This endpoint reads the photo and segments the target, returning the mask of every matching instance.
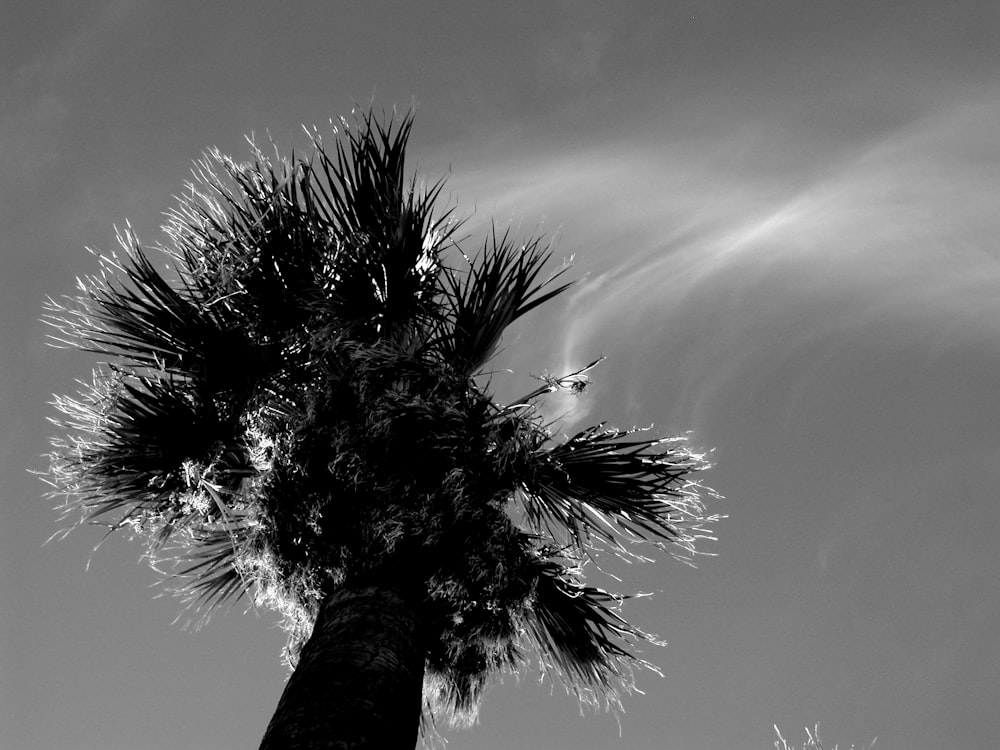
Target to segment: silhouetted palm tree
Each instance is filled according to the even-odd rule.
[[[560,272],[540,275],[550,252],[536,239],[521,244],[494,230],[475,259],[465,257],[454,240],[457,223],[432,209],[442,183],[423,189],[403,174],[411,117],[380,123],[369,114],[346,126],[330,150],[316,133],[311,158],[283,160],[254,149],[250,163],[237,163],[215,150],[206,156],[166,225],[168,265],[158,270],[129,230],[118,237],[126,254],[101,257],[101,273],[81,280],[79,297],[49,302],[49,318],[61,331],[60,338],[105,360],[80,396],[57,398],[63,436],[55,440],[49,479],[79,521],[145,535],[154,564],[173,560],[172,580],[191,603],[210,608],[243,595],[280,612],[290,636],[288,657],[295,667],[262,743],[262,748],[413,747],[423,706],[469,717],[490,674],[517,668],[530,652],[583,700],[616,702],[640,661],[629,641],[651,640],[617,612],[621,597],[583,583],[581,566],[596,548],[629,555],[632,542],[647,541],[686,555],[708,522],[694,473],[706,464],[683,445],[598,425],[566,438],[553,435],[537,407],[547,392],[582,389],[586,371],[541,380],[538,388],[513,404],[496,404],[482,373],[507,325],[564,290]]]

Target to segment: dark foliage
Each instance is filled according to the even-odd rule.
[[[172,567],[171,582],[189,602],[209,608],[245,595],[282,613],[291,638],[290,658],[311,628],[320,601],[346,582],[380,578],[399,582],[419,600],[428,643],[428,695],[460,713],[471,714],[488,675],[517,668],[531,651],[584,699],[616,701],[638,661],[628,640],[653,640],[618,614],[619,597],[583,584],[581,565],[597,547],[629,556],[632,542],[648,541],[686,556],[709,523],[693,473],[706,465],[680,441],[648,439],[626,431],[594,427],[562,440],[550,434],[535,405],[551,390],[579,390],[584,371],[552,379],[516,405],[498,405],[477,379],[509,324],[566,289],[560,274],[542,274],[550,251],[536,238],[523,243],[495,230],[471,261],[453,242],[457,223],[433,209],[442,184],[425,189],[404,174],[404,155],[412,118],[382,123],[369,115],[342,129],[332,150],[316,135],[309,159],[271,159],[255,147],[251,162],[241,165],[215,151],[206,156],[168,222],[167,266],[158,269],[131,232],[119,237],[125,254],[101,257],[101,273],[82,280],[80,296],[48,305],[59,339],[104,357],[91,385],[75,398],[58,398],[63,436],[54,441],[50,480],[80,521],[130,529],[148,538],[154,564]]]

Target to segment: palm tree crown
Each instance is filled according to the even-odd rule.
[[[681,442],[597,426],[565,438],[553,435],[536,406],[548,392],[583,387],[584,371],[542,380],[538,389],[512,404],[496,404],[481,376],[507,325],[564,290],[563,271],[542,275],[550,251],[537,239],[522,243],[495,229],[474,259],[460,252],[451,215],[434,211],[442,183],[424,189],[404,174],[404,154],[413,119],[382,122],[368,115],[343,128],[331,150],[315,132],[309,159],[272,157],[255,148],[250,163],[238,163],[214,150],[204,158],[166,225],[168,266],[158,270],[130,230],[119,236],[125,254],[102,256],[100,273],[80,280],[80,296],[48,303],[48,316],[62,339],[105,360],[79,396],[57,398],[62,436],[54,440],[50,479],[74,518],[144,535],[155,564],[173,560],[172,580],[188,601],[210,608],[245,594],[281,612],[290,637],[290,659],[309,633],[322,599],[346,583],[390,578],[417,598],[433,700],[462,714],[471,711],[489,674],[518,667],[530,652],[583,699],[616,701],[639,661],[628,640],[651,640],[616,611],[621,597],[584,583],[580,566],[596,547],[627,555],[632,542],[645,541],[686,557],[711,523],[695,473],[707,465]]]

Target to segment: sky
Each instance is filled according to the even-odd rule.
[[[586,397],[565,405],[564,430],[600,421],[682,435],[714,461],[703,480],[726,498],[712,509],[728,515],[695,570],[668,560],[629,569],[624,589],[657,593],[627,606],[628,617],[669,644],[645,655],[665,676],[644,675],[621,716],[585,713],[564,692],[529,673],[490,688],[476,728],[443,733],[453,750],[626,748],[640,750],[742,750],[772,747],[775,723],[795,742],[817,721],[827,742],[906,750],[994,746],[1000,733],[1000,550],[1000,405],[995,388],[1000,359],[1000,6],[991,0],[568,2],[156,2],[140,0],[9,0],[0,7],[0,300],[0,694],[0,746],[39,750],[123,747],[153,750],[255,748],[283,688],[282,635],[270,614],[237,606],[194,633],[175,623],[179,605],[158,593],[138,545],[114,538],[94,553],[100,530],[83,529],[43,546],[60,525],[35,471],[45,467],[52,394],[72,392],[91,364],[83,355],[48,347],[40,318],[44,297],[72,293],[76,277],[96,270],[86,247],[112,249],[115,227],[127,221],[151,244],[198,156],[210,146],[243,157],[246,133],[288,149],[305,147],[302,124],[320,126],[359,107],[416,109],[410,167],[430,181],[447,176],[446,199],[466,218],[472,249],[490,221],[552,238],[556,262],[572,257],[578,285],[510,332],[498,361],[497,390],[520,388],[531,373],[568,371],[604,355]]]

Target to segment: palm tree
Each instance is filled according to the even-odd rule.
[[[425,189],[404,175],[404,155],[413,117],[380,121],[369,114],[343,126],[331,150],[315,130],[309,159],[271,157],[254,146],[249,164],[209,151],[165,225],[167,263],[159,270],[130,229],[118,234],[125,254],[100,256],[100,273],[80,280],[80,296],[48,301],[48,317],[62,341],[102,357],[91,383],[74,397],[56,397],[62,435],[54,440],[49,478],[74,521],[137,533],[148,541],[150,558],[188,603],[204,611],[243,596],[279,611],[289,635],[287,658],[294,668],[260,748],[412,748],[422,715],[472,716],[488,677],[518,667],[531,655],[583,700],[613,704],[631,687],[634,667],[649,665],[633,652],[632,641],[654,640],[619,614],[622,597],[584,583],[582,567],[598,549],[634,557],[633,543],[643,541],[687,557],[710,523],[695,474],[707,464],[679,442],[598,425],[564,438],[554,434],[538,407],[548,392],[583,390],[587,370],[540,380],[537,388],[512,404],[495,403],[484,371],[508,325],[566,289],[562,271],[541,275],[550,252],[538,238],[523,242],[494,229],[474,259],[461,252],[449,212],[435,212],[441,181]]]

